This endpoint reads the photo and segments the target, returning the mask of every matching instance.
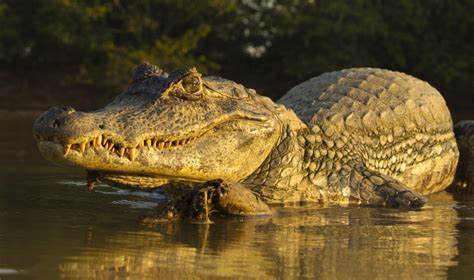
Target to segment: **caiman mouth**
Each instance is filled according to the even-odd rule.
[[[251,156],[249,146],[253,145],[254,141],[260,141],[273,130],[266,116],[243,116],[239,114],[218,118],[204,126],[190,126],[180,130],[166,132],[150,130],[150,132],[140,133],[126,130],[126,128],[116,132],[103,128],[79,134],[72,136],[70,131],[48,131],[35,128],[33,133],[40,151],[44,157],[53,163],[60,165],[84,169],[90,172],[98,172],[100,178],[115,182],[120,185],[158,187],[167,182],[174,181],[199,182],[219,178],[231,180],[237,180],[246,176],[250,172],[239,173],[241,169],[236,155],[242,153]]]
[[[179,139],[169,140],[165,140],[152,136],[139,141],[137,145],[128,145],[123,141],[120,140],[120,136],[108,134],[102,134],[98,136],[87,136],[83,137],[78,141],[70,141],[66,144],[61,141],[57,136],[47,136],[35,135],[36,141],[41,142],[43,141],[63,145],[64,157],[67,157],[72,152],[76,152],[83,155],[88,149],[103,148],[110,154],[115,154],[121,158],[125,156],[131,161],[134,161],[137,155],[138,149],[154,149],[158,151],[165,150],[170,150],[181,147],[194,141],[208,131],[207,129],[206,131],[196,136],[193,135]]]
[[[48,136],[35,133],[34,136],[38,143],[44,142],[48,142],[52,144],[58,144],[62,146],[63,154],[65,158],[72,153],[77,153],[81,155],[85,154],[89,150],[97,151],[96,148],[101,148],[110,155],[115,155],[121,158],[125,158],[132,162],[136,159],[138,152],[142,149],[147,149],[147,152],[154,151],[169,151],[174,150],[195,142],[212,130],[218,127],[222,129],[235,129],[234,124],[237,121],[245,121],[255,123],[261,123],[265,119],[247,118],[238,117],[229,119],[216,123],[212,124],[198,132],[192,132],[187,135],[181,136],[167,136],[150,134],[140,136],[141,140],[136,141],[127,141],[119,134],[107,132],[99,134],[82,135],[74,139],[62,139],[57,136]]]

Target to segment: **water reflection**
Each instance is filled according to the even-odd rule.
[[[98,241],[95,228],[88,228],[82,250],[59,265],[62,276],[67,277],[72,273],[85,278],[110,275],[177,278],[220,276],[233,276],[255,278],[267,278],[277,275],[281,279],[298,278],[348,279],[353,278],[399,278],[403,279],[441,277],[446,275],[446,268],[457,264],[453,258],[458,254],[456,245],[457,225],[456,211],[449,206],[456,203],[449,194],[444,193],[437,196],[432,207],[421,212],[402,212],[369,208],[339,208],[317,209],[310,206],[281,208],[278,217],[263,219],[218,219],[213,226],[177,223],[164,223],[152,228],[143,227],[134,231],[117,232]]]

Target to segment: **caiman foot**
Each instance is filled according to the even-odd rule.
[[[349,182],[351,199],[361,203],[372,205],[382,205],[394,208],[409,210],[416,210],[422,208],[427,202],[425,197],[416,193],[400,182],[395,179],[375,171],[370,170],[360,165],[355,165],[352,171]]]
[[[256,215],[270,215],[273,213],[270,207],[265,203],[255,194],[248,189],[239,184],[228,184],[219,179],[203,183],[199,188],[190,191],[158,207],[157,214],[143,218],[142,223],[150,224],[165,221],[184,220],[188,219],[195,222],[206,223],[211,223],[210,216],[216,212],[226,215],[251,216]]]
[[[409,210],[414,210],[422,208],[426,203],[426,198],[423,196],[411,190],[406,186],[404,184],[389,176],[384,175],[376,171],[370,170],[361,165],[355,165],[344,180],[334,182],[331,188],[337,188],[344,189],[349,188],[350,192],[350,200],[354,201],[358,203],[373,205],[379,205]],[[342,178],[343,174],[337,174],[338,177]]]

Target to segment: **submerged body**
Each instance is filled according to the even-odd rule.
[[[293,88],[276,103],[234,82],[216,77],[202,77],[195,69],[179,70],[169,74],[148,63],[135,68],[134,77],[129,89],[104,108],[90,113],[77,112],[69,107],[55,107],[44,113],[35,121],[34,132],[40,151],[51,162],[88,169],[90,183],[97,179],[113,184],[143,187],[165,187],[169,190],[200,186],[205,182],[220,179],[228,183],[238,183],[246,188],[228,189],[244,209],[248,209],[237,196],[249,189],[266,202],[316,201],[323,203],[346,203],[352,200],[358,202],[415,208],[421,207],[425,201],[421,195],[430,194],[447,188],[453,181],[459,155],[450,114],[441,95],[427,83],[402,73],[372,68],[356,68],[325,74],[307,81]],[[240,206],[233,205],[232,213]]]

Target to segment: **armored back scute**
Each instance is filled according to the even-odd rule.
[[[437,90],[425,82],[403,73],[373,68],[355,68],[325,74],[311,79],[294,87],[278,101],[294,111],[309,127],[319,127],[330,142],[336,140],[343,135],[348,136],[354,155],[367,168],[395,178],[416,191],[427,194],[446,188],[452,181],[459,156],[453,131],[453,125],[450,113],[442,96]]]

